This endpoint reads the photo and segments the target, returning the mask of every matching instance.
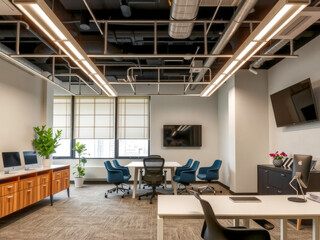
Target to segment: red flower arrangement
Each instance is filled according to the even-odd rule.
[[[287,154],[283,152],[280,153],[280,155],[278,151],[274,152],[276,153],[271,153],[268,155],[274,159],[281,159],[287,156]]]

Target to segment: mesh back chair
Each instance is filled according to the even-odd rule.
[[[152,192],[147,193],[139,196],[139,200],[141,200],[141,197],[151,196],[150,200],[150,204],[152,203],[152,199],[157,195],[160,193],[156,192],[156,187],[160,185],[163,182],[164,178],[163,172],[164,160],[163,158],[146,158],[143,160],[144,166],[144,176],[142,176],[142,180],[152,187]]]
[[[164,179],[163,184],[159,185],[160,186],[164,189],[164,188],[168,187],[167,186],[166,180],[167,170],[164,170]],[[141,168],[140,172],[139,183],[139,188],[141,189],[142,178],[143,174],[143,170]],[[148,158],[161,158],[161,156],[159,155],[149,155]],[[151,186],[147,184],[144,184],[143,187],[144,190],[147,186]]]
[[[229,228],[224,227],[220,225],[220,224],[217,220],[213,210],[209,202],[201,198],[198,193],[194,193],[194,195],[200,202],[204,213],[205,219],[205,223],[204,223],[201,235],[205,240],[211,240],[215,239],[220,240],[270,240],[270,236],[267,230],[261,229]]]

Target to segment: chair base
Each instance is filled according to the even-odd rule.
[[[187,184],[189,185],[185,185],[181,183],[179,183],[177,190],[177,194],[181,194],[185,192],[189,194],[193,194],[193,192],[189,190],[194,190],[194,189],[191,185]],[[183,186],[183,188],[180,187]]]
[[[146,197],[151,196],[150,199],[150,204],[152,204],[152,199],[156,197],[157,195],[161,195],[164,194],[156,191],[152,191],[154,192],[149,192],[141,195],[137,198],[140,200],[141,200],[141,197]]]
[[[116,185],[114,188],[107,190],[107,192],[105,194],[105,198],[108,198],[108,194],[111,193],[116,192],[118,195],[119,190],[120,191],[123,193],[121,197],[124,198],[125,193],[129,194],[129,190],[132,188],[128,185],[124,184],[118,184],[120,185]],[[128,190],[126,187],[125,189],[123,185],[125,185],[129,187]]]
[[[215,195],[217,191],[216,192],[215,188],[210,185],[210,183],[209,183],[205,186],[203,186],[198,188],[198,192],[202,193],[206,191],[210,191],[214,193]],[[217,192],[222,193],[221,189],[220,191]]]

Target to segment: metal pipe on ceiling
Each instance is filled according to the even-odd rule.
[[[238,29],[257,2],[257,0],[247,0],[241,2],[228,25],[225,29],[221,37],[215,45],[211,51],[210,54],[215,55],[219,55],[223,50],[234,34]],[[204,67],[211,67],[217,57],[213,57],[211,58],[207,58],[207,59],[204,64]],[[201,81],[201,80],[206,73],[205,69],[199,73],[195,78],[193,82],[197,82]],[[196,86],[197,85],[191,85],[189,90],[194,90]]]

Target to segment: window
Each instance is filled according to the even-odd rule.
[[[126,157],[147,156],[149,148],[149,97],[118,97],[117,119],[118,129],[117,133],[118,143],[118,153],[119,157]]]
[[[115,133],[114,125],[115,111],[115,99],[107,97],[75,97],[74,122],[74,138],[78,142],[85,144],[90,155],[87,157],[94,158],[111,158],[115,156]]]
[[[70,157],[71,151],[71,141],[72,137],[71,128],[72,104],[72,98],[68,96],[61,96],[57,97],[58,96],[54,97],[53,112],[53,129],[54,135],[57,131],[58,130],[62,130],[60,145],[56,150],[56,153],[52,155],[54,156],[61,156]]]

